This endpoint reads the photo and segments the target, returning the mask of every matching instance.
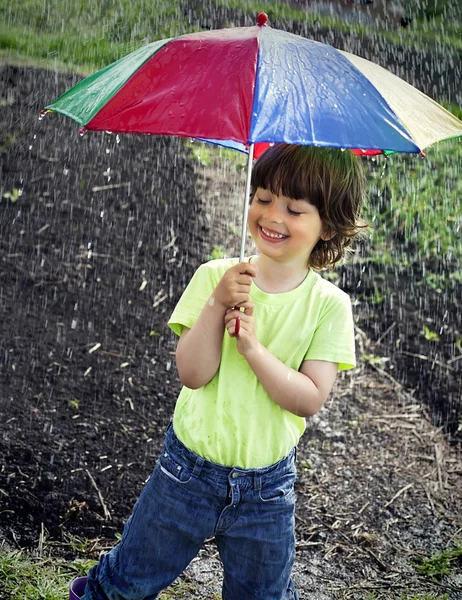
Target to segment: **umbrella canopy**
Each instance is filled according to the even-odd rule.
[[[431,99],[403,80],[374,63],[328,45],[268,27],[266,15],[260,14],[256,26],[193,33],[149,44],[90,76],[66,92],[45,109],[66,115],[79,123],[83,129],[191,137],[244,151],[254,145],[254,156],[258,157],[270,144],[279,143],[310,145],[351,149],[367,154],[397,152],[418,153],[434,142],[462,135],[462,122]]]

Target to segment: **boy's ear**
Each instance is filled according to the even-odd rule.
[[[324,241],[328,241],[334,238],[336,234],[336,232],[330,232],[326,230],[321,235],[321,239]]]

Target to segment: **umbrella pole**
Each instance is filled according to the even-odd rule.
[[[247,215],[249,206],[251,178],[253,158],[254,152],[254,144],[252,143],[249,147],[246,181],[244,202],[242,218],[241,237],[241,244],[240,249],[239,262],[243,262],[245,251],[246,236],[247,228]]]

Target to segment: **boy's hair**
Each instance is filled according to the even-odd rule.
[[[346,150],[308,146],[277,144],[266,151],[256,162],[253,168],[251,180],[251,202],[258,187],[270,190],[274,194],[296,199],[304,199],[317,208],[328,235],[335,234],[330,240],[319,240],[311,254],[308,266],[317,269],[323,269],[333,265],[343,257],[351,245],[353,240],[366,225],[360,217],[362,203],[365,196],[366,180],[363,168],[359,158]]]

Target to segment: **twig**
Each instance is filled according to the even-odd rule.
[[[437,471],[439,488],[441,492],[443,489],[442,470],[441,466],[442,460],[442,452],[440,447],[438,444],[434,444],[434,450],[435,452]]]
[[[170,228],[171,239],[170,242],[160,248],[164,251],[168,249],[174,245],[176,241],[177,238],[173,229],[174,228]]]
[[[92,192],[97,192],[109,190],[113,189],[117,189],[122,187],[126,187],[130,188],[131,182],[123,182],[125,183],[114,184],[110,184],[102,186],[96,186],[92,188]]]
[[[371,362],[367,364],[374,369],[380,374],[390,380],[400,391],[405,397],[415,402],[415,398],[413,398],[411,394],[410,394],[404,390],[404,386],[401,384],[387,372],[375,365]]]
[[[376,420],[397,419],[418,419],[420,418],[420,414],[412,413],[402,413],[402,414],[380,415],[369,415],[368,418],[372,420]]]
[[[435,506],[432,498],[426,485],[423,486],[432,511],[435,517],[438,517],[438,514],[435,508]]]
[[[391,500],[384,505],[385,508],[392,504],[396,499],[406,491],[410,489],[415,485],[414,483],[410,483],[402,488],[395,494]]]
[[[101,493],[96,483],[96,482],[91,474],[87,468],[86,472],[91,482],[97,493],[98,497],[103,509],[104,517],[107,521],[111,519],[111,515],[105,503]]]
[[[460,360],[462,360],[462,355],[455,357],[448,360],[448,364],[451,364]]]
[[[417,358],[421,360],[430,361],[434,364],[436,364],[444,368],[449,370],[454,371],[454,368],[449,366],[449,360],[448,363],[444,363],[436,359],[433,359],[424,355],[420,354],[412,353],[407,351],[401,350],[401,354]]]
[[[380,558],[375,555],[372,551],[365,547],[359,546],[355,544],[350,538],[339,530],[335,529],[316,515],[314,516],[319,522],[333,533],[340,536],[347,542],[349,546],[353,546],[353,548],[358,550],[363,553],[367,553],[375,560],[382,570],[386,571],[390,571],[390,566],[389,566],[382,562]]]
[[[43,554],[43,549],[45,538],[45,531],[43,521],[41,524],[41,528],[38,545],[38,554],[41,559]]]
[[[155,301],[152,306],[152,308],[156,308],[158,306],[167,299],[168,299],[168,294],[165,294],[165,295],[156,300]]]
[[[379,345],[388,334],[389,333],[395,328],[396,324],[396,322],[393,322],[387,329],[378,339],[375,343],[375,345]]]

